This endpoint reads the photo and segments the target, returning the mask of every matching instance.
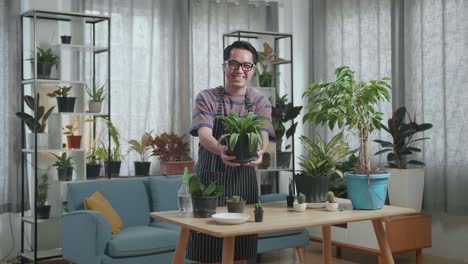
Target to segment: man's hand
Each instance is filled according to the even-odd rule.
[[[221,150],[220,151],[220,155],[222,160],[225,165],[234,167],[241,166],[241,164],[240,163],[230,162],[233,160],[237,158],[234,156],[228,156],[226,152],[227,152],[228,148],[227,146],[222,146]]]
[[[257,156],[258,156],[257,160],[249,162],[243,165],[249,166],[253,166],[255,167],[261,164],[262,162],[263,155],[264,151],[262,150],[258,150],[257,152]]]

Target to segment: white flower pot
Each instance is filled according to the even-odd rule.
[[[48,147],[48,134],[44,133],[37,133],[37,145],[38,149],[47,149]],[[33,149],[35,145],[35,134],[33,133],[29,133],[28,136],[28,142],[27,146],[29,149]]]
[[[299,202],[294,202],[293,207],[294,211],[302,212],[306,210],[307,204],[306,202],[305,202],[301,204],[297,203]]]
[[[413,169],[387,169],[387,171],[391,173],[388,183],[388,190],[390,205],[403,207],[412,208],[419,212],[421,211],[423,194],[424,186],[424,168],[417,168]]]
[[[325,208],[329,211],[334,212],[338,210],[339,203],[336,202],[332,203],[331,203],[327,201],[325,204]]]
[[[100,113],[102,110],[102,102],[99,102],[89,101],[89,112],[92,113]]]

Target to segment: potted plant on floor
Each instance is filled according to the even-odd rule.
[[[312,203],[323,203],[326,199],[326,194],[329,189],[330,176],[336,175],[343,177],[342,173],[338,168],[339,160],[351,153],[348,144],[343,139],[343,132],[339,133],[332,138],[327,144],[319,133],[315,132],[315,137],[316,143],[313,142],[305,136],[300,136],[300,141],[308,153],[304,156],[300,156],[301,173],[294,175],[297,191],[306,195],[307,202]]]
[[[335,201],[334,193],[330,191],[327,194],[327,200],[325,204],[325,207],[328,211],[332,211],[333,212],[338,210],[339,203]]]
[[[321,82],[312,84],[308,87],[304,94],[308,101],[308,109],[303,121],[311,121],[321,125],[327,125],[332,130],[336,125],[340,128],[345,127],[349,130],[358,129],[360,147],[359,148],[359,161],[356,165],[354,171],[345,173],[350,198],[355,209],[379,209],[383,207],[386,196],[389,173],[382,173],[370,167],[369,146],[369,133],[381,127],[382,113],[376,110],[378,106],[379,101],[388,101],[390,98],[389,90],[390,86],[387,82],[390,78],[384,78],[381,80],[372,80],[368,82],[359,82],[355,80],[353,71],[347,66],[342,66],[335,71],[336,80],[332,82],[326,83]]]
[[[190,178],[189,183],[189,191],[191,195],[193,208],[193,214],[195,218],[206,218],[216,213],[217,200],[219,195],[224,192],[224,186],[214,182],[208,183],[202,182],[200,178],[196,174]]]
[[[245,201],[241,196],[235,196],[235,195],[228,199],[227,200],[227,209],[229,213],[244,213]]]
[[[155,136],[151,143],[152,150],[152,156],[157,156],[160,160],[160,167],[162,175],[178,175],[184,173],[184,167],[188,167],[189,173],[193,173],[194,161],[189,157],[190,148],[188,142],[185,142],[184,139],[185,135],[181,136],[174,133],[165,133]]]
[[[73,157],[69,156],[68,157],[66,152],[63,152],[61,156],[51,153],[52,155],[56,157],[56,161],[55,162],[52,166],[57,167],[57,169],[58,177],[59,181],[70,181],[72,180],[73,168],[74,163],[73,162]]]
[[[37,46],[37,78],[40,79],[50,79],[51,72],[52,66],[54,66],[58,65],[59,61],[59,56],[55,55],[51,48],[43,49]],[[31,61],[35,60],[32,57]]]
[[[38,183],[37,198],[37,218],[40,219],[48,219],[50,216],[50,212],[51,206],[46,204],[48,193],[48,187],[49,187],[47,171],[46,171],[44,172],[43,172]]]
[[[217,118],[221,119],[225,128],[225,133],[218,140],[219,143],[228,146],[227,154],[237,158],[231,162],[244,163],[256,160],[258,159],[257,150],[263,147],[263,140],[261,132],[261,128],[266,119],[265,117],[262,117],[250,112],[241,119],[235,111],[226,116],[217,115]]]
[[[89,112],[92,113],[100,113],[102,110],[102,102],[103,102],[105,98],[104,94],[105,90],[104,91],[105,85],[103,85],[99,88],[97,88],[96,82],[97,81],[93,80],[93,86],[91,90],[87,85],[86,87],[86,91],[90,99],[89,102]]]
[[[272,122],[276,137],[276,149],[277,161],[276,163],[278,168],[289,168],[291,161],[291,156],[292,152],[286,150],[290,149],[291,145],[289,144],[284,147],[286,151],[282,152],[282,146],[283,138],[286,134],[286,140],[287,140],[294,135],[298,122],[291,122],[291,126],[286,130],[285,124],[291,121],[299,115],[302,108],[302,106],[298,106],[294,107],[292,103],[288,103],[287,94],[280,97],[277,92],[276,97],[275,104],[272,108]]]
[[[24,100],[26,104],[33,112],[33,116],[29,114],[22,112],[17,112],[16,114],[26,125],[30,129],[31,133],[28,134],[29,148],[33,148],[35,144],[35,134],[37,134],[37,148],[48,148],[48,136],[45,132],[47,119],[48,119],[54,108],[54,106],[45,111],[45,107],[41,105],[39,99],[40,99],[39,92],[36,97],[38,102],[35,101],[34,97],[28,95],[24,96]],[[34,113],[35,105],[37,103],[37,113]]]
[[[255,222],[263,222],[263,216],[264,212],[263,207],[261,204],[262,203],[256,203],[255,206],[254,212],[254,216]]]
[[[306,210],[307,206],[306,200],[306,196],[304,195],[305,194],[299,193],[297,201],[298,202],[294,202],[293,207],[295,211],[302,212]]]
[[[82,136],[80,135],[75,135],[73,131],[74,131],[73,125],[66,125],[64,129],[66,131],[62,134],[67,135],[67,145],[68,149],[80,149],[81,147],[81,142]]]
[[[263,44],[264,51],[258,53],[259,57],[258,58],[258,64],[260,67],[257,67],[257,72],[259,80],[259,87],[273,87],[274,85],[273,81],[277,75],[272,67],[276,64],[281,63],[286,61],[286,60],[277,56],[274,52],[272,47],[265,41]],[[259,68],[261,68],[261,73],[259,69]]]
[[[140,160],[141,161],[134,161],[135,171],[135,175],[138,176],[148,176],[149,174],[150,167],[151,163],[147,161],[146,160],[146,153],[149,148],[151,148],[151,144],[153,141],[152,131],[148,132],[145,132],[142,136],[140,140],[140,141],[135,140],[131,140],[127,142],[130,144],[130,150],[132,150],[139,154]]]
[[[60,112],[74,112],[76,97],[68,97],[69,94],[72,88],[72,86],[58,86],[58,89],[52,92],[47,94],[49,97],[58,99],[57,100],[58,110]]]
[[[392,142],[381,140],[373,140],[381,145],[382,149],[374,155],[379,155],[387,153],[388,170],[392,175],[388,183],[388,194],[391,205],[413,208],[419,212],[421,210],[424,185],[424,168],[408,168],[408,165],[425,166],[423,162],[413,159],[408,161],[407,157],[415,153],[421,152],[421,150],[413,145],[417,142],[422,141],[430,138],[426,137],[415,138],[418,133],[431,129],[433,125],[428,123],[418,124],[416,121],[416,117],[412,118],[407,112],[406,108],[402,106],[392,113],[392,117],[388,120],[387,125],[381,124],[382,128],[390,134],[392,138]],[[407,116],[409,122],[404,122]]]

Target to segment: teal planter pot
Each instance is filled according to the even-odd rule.
[[[345,173],[344,176],[346,180],[348,189],[348,195],[351,200],[354,209],[359,209],[370,210],[381,209],[384,205],[386,199],[387,193],[388,179],[391,175],[390,173],[374,174],[370,174],[370,176],[363,174],[359,174]]]

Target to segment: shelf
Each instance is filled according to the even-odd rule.
[[[88,150],[86,149],[83,148],[79,149],[38,149],[37,151],[38,153],[53,152],[84,152]],[[22,152],[28,154],[32,154],[36,151],[33,149],[22,149]]]
[[[59,112],[57,113],[51,113],[51,115],[55,115],[72,116],[78,116],[76,115],[83,116],[108,116],[108,114],[104,113],[94,113],[86,112],[82,113],[74,112]]]
[[[85,22],[88,23],[92,23],[92,24],[104,21],[109,21],[111,17],[107,16],[89,14],[85,14],[72,12],[59,12],[40,10],[30,10],[21,14],[21,16],[32,18],[33,18],[35,14],[38,19],[44,19],[64,21],[71,21],[71,18],[75,17],[84,18]]]
[[[53,84],[64,84],[62,83],[71,84],[79,84],[84,85],[87,83],[84,81],[79,81],[67,80],[49,79],[37,79],[37,83],[41,83],[48,84],[46,83]],[[36,79],[32,78],[30,79],[26,79],[22,81],[22,84],[33,84],[35,80]]]
[[[106,47],[95,47],[87,45],[66,44],[57,44],[56,47],[64,49],[79,49],[87,51],[93,51],[97,53],[108,51],[110,50]]]
[[[24,216],[26,217],[22,217],[22,221],[26,223],[33,224],[34,224],[34,216]],[[50,221],[57,221],[60,219],[58,218],[50,218],[46,219],[37,219],[37,224],[42,223]]]
[[[55,248],[57,249],[43,250],[38,250],[37,253],[37,258],[40,259],[44,259],[56,257],[60,257],[62,254],[62,249],[60,248]],[[29,251],[27,252],[21,253],[21,256],[26,258],[30,260],[34,260],[34,251]]]

